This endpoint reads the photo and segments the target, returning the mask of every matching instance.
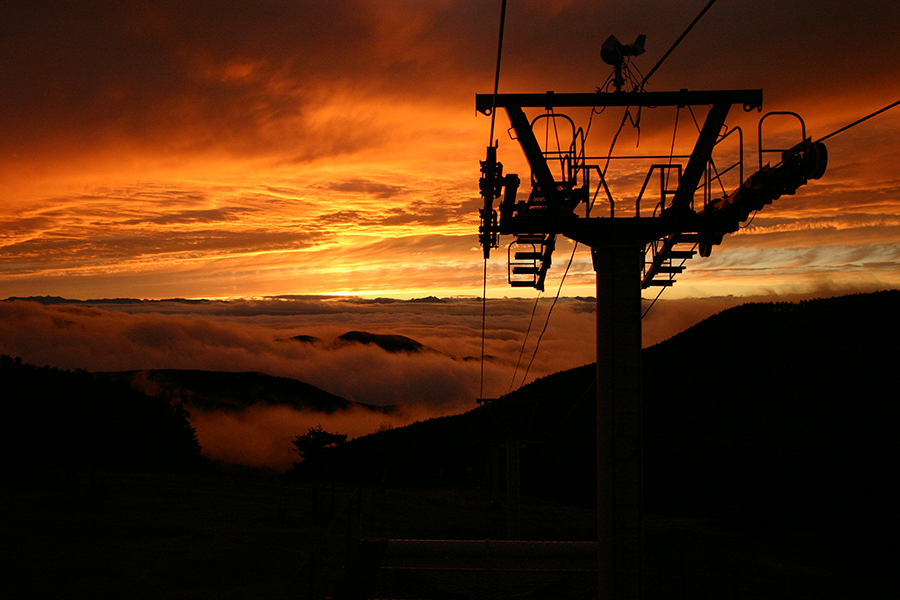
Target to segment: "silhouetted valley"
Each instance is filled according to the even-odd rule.
[[[645,504],[649,513],[732,518],[743,522],[865,526],[884,520],[895,524],[898,495],[891,481],[899,466],[894,434],[899,414],[895,381],[896,341],[900,335],[900,291],[791,303],[748,304],[724,311],[643,353],[643,421]],[[326,470],[348,479],[388,485],[485,487],[504,470],[491,469],[491,458],[510,442],[521,444],[521,485],[523,494],[590,507],[595,500],[596,413],[593,364],[548,376],[465,414],[434,419],[352,440],[328,451]]]
[[[898,422],[894,345],[900,334],[900,291],[791,303],[746,304],[724,311],[643,352],[644,452],[645,506],[650,513],[805,521],[892,519],[897,496],[888,481],[899,465],[892,433]],[[4,466],[56,466],[172,468],[194,464],[201,450],[185,410],[236,412],[255,406],[281,406],[324,414],[361,408],[378,414],[392,409],[357,404],[300,381],[254,373],[158,370],[101,374],[34,367],[5,356],[0,364],[4,385]],[[460,486],[485,489],[503,473],[490,465],[510,441],[521,444],[521,485],[524,494],[588,507],[594,502],[595,420],[594,367],[589,365],[547,376],[465,414],[433,419],[351,440],[325,453],[320,466],[340,479],[397,486]],[[396,352],[411,352],[422,346],[410,338],[350,332],[343,343],[376,343]]]

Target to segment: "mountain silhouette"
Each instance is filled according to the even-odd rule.
[[[893,438],[900,419],[894,375],[897,354],[892,350],[900,332],[900,290],[796,303],[754,303],[728,309],[643,352],[643,423],[645,507],[649,512],[689,516],[710,516],[773,524],[785,522],[851,527],[895,522],[898,497],[891,480],[900,466]],[[523,493],[589,506],[595,501],[596,418],[593,364],[541,378],[502,398],[461,415],[434,419],[352,440],[329,452],[330,469],[347,477],[399,485],[487,485],[491,451],[499,452],[510,437],[521,441],[521,482]]]
[[[298,380],[252,372],[225,372],[194,370],[166,369],[122,372],[115,374],[118,378],[130,381],[132,385],[149,395],[161,398],[171,403],[180,403],[206,411],[239,411],[256,405],[285,406],[298,410],[308,410],[328,414],[360,407],[377,412],[390,412],[390,408],[371,406],[350,401]]]
[[[297,335],[279,341],[295,342],[313,345],[325,349],[336,349],[353,345],[359,345],[376,346],[390,353],[399,354],[416,354],[424,352],[438,352],[409,337],[393,334],[379,334],[361,331],[349,331],[334,339],[330,344],[321,338],[308,335]]]
[[[335,341],[335,345],[339,347],[350,344],[374,345],[379,347],[390,353],[403,353],[412,354],[431,350],[417,341],[405,336],[400,335],[382,334],[377,334],[359,331],[350,331],[338,337]]]

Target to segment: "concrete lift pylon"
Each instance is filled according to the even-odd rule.
[[[558,234],[590,247],[596,276],[597,318],[597,432],[598,598],[637,600],[643,597],[642,584],[641,290],[652,286],[671,285],[683,266],[674,264],[694,255],[696,247],[704,257],[753,213],[784,194],[793,194],[800,186],[823,175],[827,161],[825,146],[807,139],[804,126],[799,144],[786,149],[767,149],[782,153],[777,165],[762,165],[762,119],[760,123],[760,168],[731,193],[715,199],[708,193],[701,204],[695,201],[696,191],[711,184],[713,150],[730,133],[722,129],[731,106],[740,105],[747,111],[762,108],[762,90],[694,91],[683,90],[674,92],[604,92],[577,94],[476,94],[476,111],[487,115],[503,107],[531,169],[529,198],[525,201],[516,200],[520,180],[515,174],[504,175],[495,144],[488,147],[486,160],[481,163],[480,189],[483,200],[479,238],[486,260],[503,235],[516,236],[510,245],[508,275],[511,286],[542,289]],[[710,106],[709,110],[686,165],[677,167],[677,186],[670,191],[662,184],[659,200],[651,214],[641,210],[639,195],[632,216],[614,207],[604,171],[589,162],[610,157],[587,157],[584,150],[584,132],[573,127],[573,141],[568,150],[549,152],[540,147],[524,109],[624,107],[661,107]],[[592,216],[591,173],[596,173],[611,203],[608,215]],[[670,164],[652,166],[644,187],[655,169],[666,175],[675,168]],[[561,166],[560,178],[552,172],[548,157]],[[692,250],[677,250],[677,244],[691,244]],[[575,212],[583,207],[584,217]]]

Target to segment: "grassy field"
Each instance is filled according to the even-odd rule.
[[[2,563],[6,572],[0,588],[2,598],[165,598],[169,599],[288,598],[325,598],[335,592],[348,556],[360,536],[417,539],[504,539],[506,512],[479,491],[370,489],[319,485],[319,514],[312,514],[312,486],[272,475],[243,472],[219,472],[197,475],[101,473],[92,477],[86,474],[5,474],[2,489]],[[871,550],[831,536],[739,529],[708,521],[648,516],[645,525],[645,598],[887,598],[896,554],[873,563]],[[594,511],[522,499],[522,538],[538,540],[591,540],[595,531]]]

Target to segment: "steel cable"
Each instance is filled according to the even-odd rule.
[[[501,12],[500,27],[498,39],[498,48],[491,114],[491,123],[489,141],[488,146],[493,146],[496,115],[496,102],[498,93],[503,40],[505,24],[505,17],[507,1],[502,0],[501,7]],[[479,398],[484,398],[484,377],[485,355],[486,317],[486,292],[487,270],[487,257],[484,261],[483,276],[482,315],[481,350],[481,365]]]

